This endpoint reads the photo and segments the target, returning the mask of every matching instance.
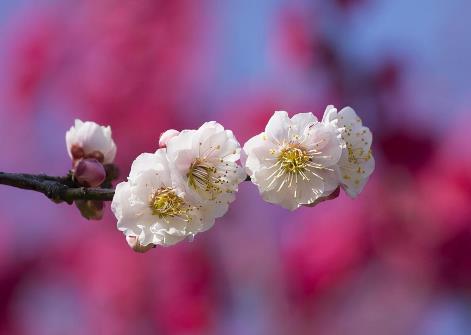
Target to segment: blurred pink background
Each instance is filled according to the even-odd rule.
[[[353,106],[373,132],[377,168],[363,193],[354,201],[342,194],[338,199],[291,213],[261,200],[255,186],[245,182],[228,214],[217,222],[214,228],[190,241],[171,248],[157,248],[144,255],[130,251],[107,204],[104,221],[85,221],[74,206],[57,205],[37,193],[0,186],[0,334],[198,334],[259,335],[411,334],[426,335],[471,334],[471,113],[471,89],[470,2],[465,0],[333,0],[329,1],[277,0],[1,0],[0,5],[0,145],[0,171],[64,175],[70,167],[63,136],[76,117],[111,125],[118,148],[117,162],[125,179],[133,159],[140,153],[155,151],[160,133],[169,128],[195,128],[207,120],[216,120],[233,130],[241,143],[261,131],[274,110],[287,110],[292,113],[311,111],[320,117],[326,105]]]

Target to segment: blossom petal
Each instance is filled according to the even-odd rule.
[[[267,124],[265,130],[266,135],[277,143],[281,143],[288,138],[288,130],[291,122],[286,111],[276,111],[270,119]]]
[[[299,113],[294,115],[291,119],[292,126],[294,127],[296,134],[301,135],[304,133],[305,129],[309,127],[318,122],[317,118],[311,113]]]

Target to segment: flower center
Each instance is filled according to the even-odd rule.
[[[220,185],[222,182],[217,174],[217,169],[203,160],[197,158],[190,166],[189,170],[187,174],[188,181],[188,185],[197,191],[205,192],[209,192],[211,194],[211,198],[215,198],[216,193],[221,193],[222,191]]]
[[[269,182],[267,188],[276,187],[277,192],[281,191],[285,185],[290,189],[294,184],[294,197],[296,198],[298,194],[297,186],[299,180],[308,181],[313,177],[323,180],[316,170],[333,170],[330,168],[326,167],[319,163],[315,162],[314,158],[317,156],[320,157],[330,157],[322,155],[322,153],[316,149],[308,150],[297,144],[289,144],[280,150],[275,163],[270,168],[273,172],[266,178]],[[313,192],[317,195],[316,191],[314,189]]]
[[[294,174],[299,174],[304,172],[307,168],[311,160],[311,158],[307,151],[299,147],[293,146],[289,146],[289,147],[282,149],[278,157],[278,161],[280,162],[282,169],[285,173]]]
[[[184,200],[176,194],[173,188],[169,187],[165,187],[157,190],[152,196],[150,202],[150,207],[152,211],[152,214],[164,219],[171,217],[179,217],[186,221],[190,221],[191,219],[189,212],[191,211],[192,207],[186,204]]]

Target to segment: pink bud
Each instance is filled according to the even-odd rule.
[[[102,184],[106,177],[106,172],[102,164],[95,159],[83,159],[78,162],[75,169],[75,177],[78,182],[83,185],[87,187],[96,187]]]
[[[136,252],[140,253],[144,253],[148,251],[154,247],[156,245],[152,244],[149,244],[145,246],[144,246],[139,242],[137,237],[135,236],[126,236],[126,240],[129,246]]]
[[[159,147],[161,148],[165,148],[170,140],[171,139],[174,137],[178,136],[180,132],[174,129],[169,129],[161,134],[160,136],[159,143]]]

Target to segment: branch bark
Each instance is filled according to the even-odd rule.
[[[75,200],[93,200],[112,201],[114,194],[114,189],[106,188],[93,188],[77,187],[70,174],[64,177],[59,177],[44,175],[38,175],[19,173],[10,173],[0,172],[0,184],[6,185],[27,190],[31,190],[42,193],[52,200],[56,202],[64,201],[70,204]]]
[[[11,186],[17,188],[35,191],[43,194],[47,197],[55,202],[61,202],[63,201],[71,204],[76,200],[87,200],[112,201],[115,191],[113,188],[87,188],[78,186],[70,173],[66,176],[52,176],[41,174],[12,173],[0,172],[0,184]],[[250,177],[246,177],[245,181],[250,181]]]

